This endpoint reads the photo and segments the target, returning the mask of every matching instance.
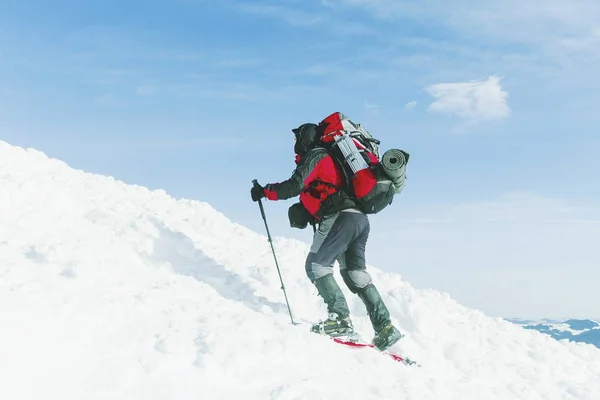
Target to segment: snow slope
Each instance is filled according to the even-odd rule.
[[[87,174],[34,150],[0,144],[0,398],[13,400],[36,399],[84,400],[233,399],[405,399],[409,400],[532,399],[577,399],[596,400],[600,398],[600,350],[590,345],[556,340],[538,332],[525,330],[506,320],[489,318],[478,311],[461,306],[445,294],[432,290],[416,290],[398,276],[370,268],[399,328],[408,335],[395,348],[421,361],[423,368],[402,366],[372,350],[350,350],[308,332],[308,324],[291,326],[269,244],[262,232],[255,233],[227,219],[206,203],[170,198],[166,193],[124,184],[109,177]],[[299,322],[323,318],[325,309],[304,274],[304,259],[308,244],[277,237],[274,243],[294,316]],[[347,292],[357,328],[369,338],[372,332],[360,300]]]

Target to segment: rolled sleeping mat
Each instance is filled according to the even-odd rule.
[[[396,188],[396,193],[401,192],[405,185],[406,173],[406,166],[408,159],[408,153],[398,149],[388,149],[383,155],[381,159],[382,170],[389,176]]]
[[[394,181],[404,179],[405,172],[405,168],[407,161],[406,153],[398,149],[388,149],[383,155],[381,161],[382,166],[387,175]]]

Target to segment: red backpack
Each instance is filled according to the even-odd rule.
[[[379,154],[380,141],[376,139],[365,129],[359,124],[353,122],[340,112],[335,112],[321,121],[319,125],[321,136],[321,142],[320,146],[325,148],[342,170],[345,177],[345,185],[344,189],[350,197],[354,198],[363,212],[370,214],[378,213],[392,203],[394,195],[398,194],[404,189],[406,178],[406,164],[409,158],[409,154],[399,149],[391,149],[385,152],[381,158]]]

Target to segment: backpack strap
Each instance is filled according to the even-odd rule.
[[[334,189],[336,189],[336,191],[343,190],[343,187],[333,184],[332,183],[319,180],[315,180],[310,183],[307,188],[304,189],[303,192],[309,192],[314,189],[319,185],[325,185],[330,187]],[[317,196],[312,196],[315,197]]]

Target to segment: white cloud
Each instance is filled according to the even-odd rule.
[[[426,88],[427,92],[436,99],[429,107],[429,111],[447,114],[454,114],[462,118],[468,123],[472,123],[487,120],[499,120],[508,117],[510,113],[510,109],[507,103],[508,93],[502,89],[498,77],[492,76],[486,80],[451,83],[442,83],[431,85]]]
[[[417,102],[416,101],[412,101],[408,103],[405,106],[405,108],[410,109],[414,108],[416,106]]]
[[[377,104],[366,102],[365,101],[364,107],[367,109],[378,109],[380,106]]]

